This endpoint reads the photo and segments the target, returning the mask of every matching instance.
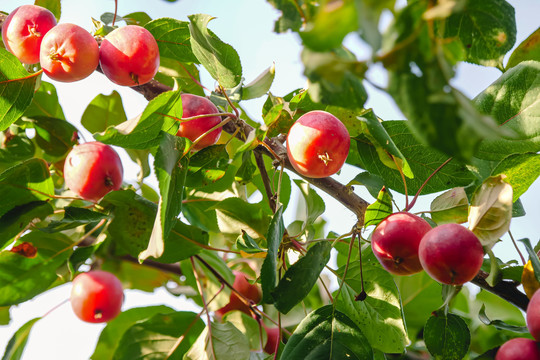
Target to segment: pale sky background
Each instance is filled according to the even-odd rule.
[[[274,22],[279,13],[264,0],[180,0],[175,3],[156,0],[119,0],[118,14],[122,15],[137,11],[145,11],[153,18],[170,17],[186,21],[189,14],[206,13],[216,17],[209,26],[222,40],[232,45],[238,52],[242,61],[244,77],[248,83],[274,62],[276,66],[276,77],[270,92],[280,96],[305,85],[298,36],[290,33],[277,35],[272,32]],[[74,316],[69,304],[65,304],[34,325],[23,359],[85,360],[92,354],[100,332],[105,325],[84,323]],[[91,137],[80,124],[80,118],[86,107],[98,93],[109,94],[115,89],[121,94],[128,119],[143,111],[147,103],[144,98],[128,88],[117,86],[100,74],[96,73],[79,82],[69,84],[55,83],[66,118],[82,131],[89,142]],[[10,326],[0,326],[0,355],[15,331],[30,319],[44,315],[49,310],[69,297],[70,284],[65,284],[21,305],[12,307]],[[540,212],[540,180],[521,198],[528,216],[513,219],[511,229],[516,239],[529,237],[533,245],[538,241]],[[92,31],[90,17],[98,19],[103,12],[114,12],[114,0],[99,0],[87,1],[63,0],[61,22],[72,22]],[[500,71],[471,65],[461,65],[458,70],[458,77],[453,85],[472,98],[500,76]],[[164,304],[179,310],[198,310],[193,304],[170,295],[164,290],[159,290],[152,294],[126,290],[126,299],[123,309],[141,306]],[[534,0],[515,0],[510,2],[516,9],[518,32],[517,45],[538,27],[539,2]],[[327,209],[324,218],[329,222],[325,230],[346,233],[355,222],[354,216],[333,199],[323,194]],[[366,108],[372,107],[380,118],[389,120],[404,118],[388,96],[366,85],[370,96]],[[517,259],[517,254],[506,237],[503,242],[494,248],[495,254],[504,260]],[[361,59],[367,57],[366,48],[353,33],[346,38],[346,43]],[[138,167],[123,154],[126,182],[135,182]],[[261,108],[265,98],[247,102],[246,107],[254,118],[261,119]],[[33,3],[29,1],[1,0],[0,10],[9,12],[21,5]],[[360,170],[346,166],[336,180],[348,183]],[[384,73],[375,69],[367,75],[376,83],[385,85]],[[432,196],[420,199],[413,211],[428,210]],[[288,221],[294,220],[294,198],[285,214]],[[372,203],[373,198],[357,185],[354,191]],[[214,88],[215,82],[204,73],[202,81],[207,88]],[[397,196],[398,206],[404,207],[403,197]]]

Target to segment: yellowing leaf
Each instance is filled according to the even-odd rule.
[[[498,241],[499,237],[508,231],[512,214],[512,204],[513,190],[511,186],[504,181],[505,175],[494,176],[487,178],[473,196],[468,219],[469,225],[469,229],[475,233],[484,247],[490,248]]]

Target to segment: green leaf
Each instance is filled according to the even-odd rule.
[[[49,233],[58,232],[78,227],[78,226],[90,224],[99,222],[101,220],[109,218],[106,214],[100,213],[83,208],[67,206],[64,209],[65,211],[63,219],[59,220],[51,221],[47,227],[39,229],[42,231]]]
[[[388,216],[392,213],[392,199],[387,189],[383,187],[379,193],[376,201],[368,206],[365,213],[364,226],[365,227],[372,225],[377,225]]]
[[[274,62],[271,66],[261,73],[258,77],[248,84],[242,87],[242,100],[246,100],[258,98],[268,93],[275,77],[275,66]]]
[[[479,313],[479,318],[485,325],[490,326],[494,326],[496,329],[512,331],[513,332],[525,334],[529,333],[528,327],[524,326],[517,326],[508,324],[503,321],[499,320],[490,320],[485,312],[485,306],[483,303]]]
[[[533,248],[528,238],[525,238],[517,240],[523,243],[526,249],[529,256],[529,261],[531,261],[531,264],[533,268],[536,280],[540,282],[540,260],[536,252]]]
[[[466,55],[466,61],[487,66],[497,66],[502,67],[502,58],[513,46],[516,40],[516,23],[514,9],[506,0],[469,0],[460,12],[455,13],[448,18],[444,24],[444,38],[458,38]]]
[[[26,204],[30,202],[44,200],[50,200],[54,194],[54,187],[47,164],[43,159],[33,158],[6,170],[0,174],[0,197],[2,200],[0,203],[0,216],[2,216],[7,212],[17,206]]]
[[[157,314],[148,319],[136,323],[128,329],[123,335],[114,353],[113,360],[141,359],[146,358],[150,359],[166,358],[179,360],[196,340],[199,335],[204,328],[204,323],[196,313],[179,311],[165,314]],[[183,340],[175,350],[174,347],[178,340],[183,335]]]
[[[209,15],[201,14],[188,16],[190,21],[189,28],[191,36],[191,44],[193,52],[202,65],[206,68],[212,77],[222,86],[226,88],[230,88],[234,87],[240,83],[242,76],[242,68],[239,57],[236,51],[233,47],[223,42],[212,32],[207,27],[208,23],[214,18]]]
[[[356,1],[359,29],[360,36],[376,51],[381,47],[382,37],[379,31],[379,21],[383,10],[388,10],[393,11],[396,0],[363,0],[361,1]]]
[[[17,206],[10,210],[0,217],[0,248],[10,243],[12,238],[25,229],[28,224],[44,219],[53,213],[53,208],[49,202],[45,201],[35,201]]]
[[[337,49],[330,52],[315,52],[306,48],[302,51],[301,58],[305,68],[304,73],[308,78],[310,82],[308,88],[309,94],[314,102],[330,105],[340,106],[345,108],[356,109],[362,109],[367,97],[366,91],[362,83],[361,79],[366,69],[365,64],[357,60],[354,54],[343,48]]]
[[[38,231],[34,231],[29,233],[21,238],[15,245],[27,242],[37,249],[37,253],[35,257],[26,257],[20,254],[6,250],[0,252],[0,306],[4,306],[18,304],[30,299],[46,290],[58,277],[56,270],[61,264],[65,262],[72,252],[73,241],[65,235],[60,233],[54,234],[45,234]]]
[[[191,63],[199,63],[193,52],[190,42],[190,34],[189,23],[170,18],[161,18],[148,22],[145,27],[155,38],[159,48],[160,53],[160,57],[174,59],[180,62]]]
[[[85,110],[81,118],[81,123],[86,129],[92,133],[101,132],[105,131],[109,127],[118,125],[127,120],[120,94],[115,89],[110,95],[98,94],[90,103]]]
[[[278,280],[277,275],[277,269],[278,263],[277,258],[279,249],[285,230],[283,219],[283,208],[281,205],[274,215],[268,229],[267,239],[268,249],[267,255],[261,267],[261,286],[263,294],[263,303],[273,303],[274,299],[271,292],[275,289]]]
[[[500,176],[490,177],[484,181],[480,187],[475,192],[472,198],[468,217],[469,229],[476,235],[483,246],[489,249],[494,246],[501,236],[505,234],[509,229],[512,216],[512,197],[513,191],[511,185],[505,182],[505,175],[498,175]]]
[[[400,295],[392,276],[382,268],[371,252],[366,255],[367,249],[364,249],[362,256],[364,283],[364,289],[367,295],[365,301],[357,301],[355,296],[362,291],[359,262],[350,263],[340,297],[335,300],[338,309],[349,316],[361,330],[373,348],[389,353],[402,353],[409,341],[405,327],[405,321],[403,316]],[[344,267],[339,269],[339,274],[343,275]],[[384,338],[380,334],[385,334]]]
[[[151,172],[149,161],[149,156],[151,152],[149,149],[144,150],[134,149],[124,149],[129,156],[133,161],[139,165],[140,169],[139,173],[137,175],[137,179],[139,182],[139,184],[143,182],[141,180],[149,176]]]
[[[223,316],[223,321],[232,323],[249,341],[251,350],[260,350],[261,344],[265,344],[267,340],[266,332],[259,324],[254,318],[240,311],[230,311]],[[260,329],[263,332],[260,335]]]
[[[311,186],[306,182],[302,180],[294,180],[295,184],[299,187],[301,193],[304,199],[305,205],[304,222],[301,233],[308,227],[314,224],[317,219],[324,213],[325,209],[325,204],[323,200]]]
[[[441,306],[441,285],[435,281],[426,273],[422,272],[408,276],[395,276],[394,279],[399,290],[401,297],[403,306],[404,318],[406,319],[407,331],[409,338],[414,339],[422,330],[432,311]]]
[[[350,186],[358,184],[364,186],[372,196],[376,199],[380,191],[385,185],[383,180],[378,176],[372,174],[368,172],[361,172],[352,180],[346,186]],[[349,155],[349,159],[351,158]]]
[[[439,225],[449,223],[463,223],[467,222],[469,206],[467,195],[463,187],[458,187],[449,190],[438,196],[433,200],[430,206],[430,213],[432,220],[436,222]]]
[[[274,306],[282,313],[287,314],[293,307],[301,302],[309,293],[315,284],[321,272],[330,259],[330,252],[332,247],[330,242],[323,241],[317,243],[310,248],[307,253],[291,266],[287,270],[275,289],[271,292],[271,296],[275,299]]]
[[[27,160],[33,157],[35,153],[35,144],[27,137],[25,132],[21,132],[11,138],[9,137],[14,134],[9,135],[4,132],[0,132],[0,143],[4,145],[0,147],[0,162],[7,167],[13,166],[17,163]]]
[[[78,130],[67,121],[59,119],[40,116],[36,116],[31,119],[37,135],[35,137],[37,145],[53,160],[59,160],[64,158],[77,142],[77,136]]]
[[[525,153],[523,154],[513,154],[503,159],[493,170],[491,174],[493,176],[503,174],[506,176],[505,181],[511,185],[513,190],[513,202],[517,201],[535,181],[540,175],[540,154],[530,153]]]
[[[0,47],[0,132],[5,130],[22,115],[31,102],[34,94],[34,89],[38,73],[34,74],[29,74],[23,67],[17,58],[5,49]]]
[[[182,199],[184,182],[186,178],[188,159],[183,156],[185,144],[185,139],[170,134],[164,133],[159,147],[156,154],[154,163],[156,176],[159,182],[160,196],[157,213],[147,249],[139,254],[139,261],[143,261],[149,257],[159,258],[163,255],[164,249],[164,243],[176,222],[182,208]]]
[[[281,358],[283,360],[295,360],[302,359],[306,360],[325,359],[348,359],[355,360],[372,359],[373,353],[368,340],[354,322],[345,314],[328,305],[320,308],[306,316],[298,326],[284,348]]]
[[[97,133],[93,135],[95,139],[104,143],[132,149],[147,149],[160,143],[161,130],[175,136],[177,134],[179,124],[177,120],[182,118],[181,91],[168,91],[161,94],[150,101],[141,115],[127,121],[114,127],[110,127],[103,133]]]
[[[461,317],[450,313],[446,315],[440,313],[429,318],[426,324],[424,332],[424,340],[429,351],[433,355],[436,360],[440,359],[449,360],[461,360],[467,354],[471,340],[471,336],[466,323]]]
[[[257,204],[248,203],[239,198],[231,197],[215,204],[210,210],[216,209],[219,228],[222,233],[239,235],[241,230],[245,230],[249,235],[255,238],[263,238],[268,226],[270,219],[266,209]]]
[[[147,249],[157,213],[157,205],[141,197],[130,190],[112,192],[106,195],[99,204],[110,210],[113,218],[107,230],[112,239],[118,246],[120,253],[127,253],[138,258],[139,253]],[[208,244],[208,234],[197,227],[185,224],[178,220],[165,241],[163,254],[157,261],[171,263],[176,262],[196,254],[202,249],[201,245]]]
[[[0,307],[0,325],[9,325],[11,319],[10,318],[10,307]]]
[[[184,92],[201,96],[206,96],[202,87],[201,86],[200,74],[197,65],[190,63],[182,63],[174,59],[167,58],[160,55],[160,65],[158,73],[155,75],[154,79],[172,88],[176,86],[184,91]]]
[[[264,121],[268,129],[266,135],[269,138],[288,133],[289,129],[293,125],[294,121],[289,111],[284,108],[284,104],[277,104],[270,109],[264,117]]]
[[[406,121],[383,121],[382,124],[385,129],[405,158],[409,160],[412,172],[415,177],[406,181],[409,193],[416,193],[422,184],[443,162],[447,160],[447,156],[433,149],[422,144],[414,137],[409,128]],[[403,181],[398,171],[383,165],[377,152],[376,147],[368,142],[356,141],[357,148],[362,162],[352,164],[358,166],[381,178],[388,188],[404,193]],[[446,165],[430,179],[424,188],[422,194],[427,194],[441,191],[458,186],[468,186],[474,179],[473,174],[462,164],[454,160]]]
[[[229,157],[225,149],[226,145],[214,145],[203,148],[191,157],[187,169],[186,187],[201,188],[216,182],[224,177],[229,167]]]
[[[207,326],[203,331],[195,343],[184,356],[183,360],[230,360],[249,359],[250,355],[250,348],[248,340],[231,322],[224,323],[211,323],[211,336]]]
[[[65,116],[58,98],[56,89],[54,85],[41,80],[39,88],[35,93],[31,103],[25,111],[24,116],[28,118],[32,118],[36,116],[42,116],[65,120]]]
[[[362,121],[367,129],[366,134],[370,141],[375,147],[379,155],[381,162],[390,168],[398,170],[398,164],[403,173],[403,174],[409,178],[414,178],[414,175],[407,160],[385,129],[385,128],[376,116],[371,109],[370,109],[363,112],[361,116],[357,117],[358,120]]]
[[[540,61],[540,28],[538,28],[514,50],[510,57],[506,66],[506,71],[524,61],[531,60]]]
[[[236,248],[241,251],[245,252],[249,254],[255,254],[265,252],[259,246],[255,240],[244,231],[242,231],[242,235],[238,237],[235,244]]]
[[[112,360],[115,352],[120,342],[122,335],[130,328],[137,323],[144,321],[157,314],[164,314],[172,312],[174,310],[166,306],[161,305],[159,306],[152,306],[128,309],[122,312],[114,319],[108,322],[102,331],[99,338],[94,352],[91,357],[92,360]]]
[[[306,25],[304,30],[299,33],[303,41],[304,45],[316,51],[326,51],[340,46],[345,36],[358,28],[357,12],[355,0],[346,0],[337,2],[330,0],[325,0],[320,3],[317,12]]]
[[[300,30],[302,23],[302,17],[299,11],[298,3],[294,0],[266,0],[271,4],[278,10],[280,10],[282,13],[281,17],[275,21],[274,31],[277,33],[283,33],[289,30],[296,31]]]
[[[122,18],[125,21],[127,25],[135,25],[144,26],[153,19],[146,13],[144,12],[135,12],[124,15]]]
[[[474,99],[475,106],[483,113],[491,115],[501,127],[513,131],[517,136],[512,139],[487,139],[482,142],[475,156],[482,159],[495,160],[501,160],[505,157],[515,153],[540,152],[540,62],[532,61],[525,61],[510,69]]]
[[[60,19],[61,15],[61,1],[59,0],[35,0],[33,4],[46,8],[52,12],[57,20],[57,21]]]
[[[17,360],[21,359],[29,336],[33,326],[40,318],[34,318],[27,322],[22,327],[18,329],[9,341],[6,347],[2,360]]]

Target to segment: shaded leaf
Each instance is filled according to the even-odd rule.
[[[121,339],[121,336],[130,328],[137,323],[145,320],[157,314],[164,314],[172,312],[173,309],[163,305],[159,306],[152,306],[128,309],[122,312],[115,318],[107,323],[107,324],[101,332],[95,350],[91,357],[92,360],[112,360],[115,352]]]
[[[490,320],[485,312],[485,306],[483,303],[479,313],[479,318],[484,324],[489,326],[493,326],[498,329],[503,330],[508,330],[513,332],[526,334],[529,332],[527,326],[517,326],[508,324],[503,321],[499,320]]]
[[[204,328],[204,323],[196,313],[179,311],[165,314],[157,314],[148,319],[136,323],[127,330],[123,335],[116,349],[113,360],[124,360],[141,358],[166,358],[180,360],[196,339]],[[175,350],[174,347],[178,340],[182,335],[184,336],[182,341]]]
[[[11,239],[26,228],[26,226],[32,222],[42,220],[53,213],[53,208],[48,201],[34,201],[18,206],[13,208],[0,217],[0,248],[10,243]]]
[[[478,238],[484,247],[491,248],[499,239],[504,234],[508,231],[512,215],[512,186],[505,182],[505,175],[499,175],[485,180],[480,187],[475,192],[472,198],[468,218],[469,228]]]
[[[263,303],[274,303],[272,292],[275,288],[278,280],[277,275],[277,270],[278,262],[277,258],[279,249],[285,230],[283,219],[283,208],[281,205],[274,215],[268,229],[267,240],[267,244],[268,248],[267,255],[261,267],[261,286],[263,294]]]
[[[139,254],[139,262],[151,256],[155,258],[159,258],[163,255],[166,239],[174,226],[181,211],[182,203],[183,188],[187,170],[188,159],[183,157],[185,142],[183,138],[164,133],[159,147],[155,156],[154,164],[156,176],[159,182],[160,196],[157,213],[147,249]]]
[[[440,225],[448,223],[463,223],[467,222],[469,205],[467,195],[463,187],[459,187],[449,190],[438,196],[430,203],[430,214],[433,221]]]
[[[413,135],[409,129],[406,121],[385,121],[381,123],[405,158],[414,161],[409,161],[414,178],[407,180],[408,192],[413,193],[418,191],[424,180],[432,174],[443,162],[447,160],[447,156],[436,150],[421,144]],[[356,141],[357,148],[362,162],[352,164],[358,166],[381,178],[388,188],[404,193],[403,181],[398,171],[383,165],[375,147],[368,142]],[[473,174],[462,164],[454,160],[446,165],[430,179],[424,188],[422,194],[427,194],[444,190],[458,186],[468,186],[474,179]]]
[[[320,308],[306,316],[298,326],[284,348],[281,358],[283,360],[292,360],[303,359],[307,360],[324,359],[347,359],[356,360],[371,359],[373,354],[370,344],[362,332],[352,320],[345,314],[328,305]]]
[[[36,116],[31,120],[36,131],[36,137],[35,137],[37,145],[53,160],[59,160],[64,158],[77,142],[78,138],[77,134],[78,130],[68,122],[64,120],[40,116]]]
[[[21,303],[32,298],[46,290],[58,277],[56,270],[68,258],[72,251],[73,241],[65,235],[60,233],[56,234],[46,234],[36,231],[29,233],[21,238],[15,245],[26,242],[37,248],[37,256],[29,258],[13,252],[7,251],[0,252],[0,306],[12,305]]]
[[[308,249],[307,253],[291,266],[287,270],[279,282],[277,286],[271,293],[274,300],[274,306],[282,313],[287,314],[293,307],[301,302],[309,293],[315,284],[321,272],[330,259],[330,252],[332,247],[330,242],[323,241],[317,243]]]
[[[467,325],[463,319],[456,315],[450,313],[446,315],[442,313],[437,313],[437,315],[429,318],[426,324],[424,332],[424,340],[429,351],[433,355],[435,359],[456,360],[461,360],[467,354],[471,340],[471,336]]]
[[[248,340],[231,322],[224,323],[211,323],[211,336],[207,326],[203,331],[195,343],[184,356],[183,360],[229,360],[248,359],[250,356],[250,348]]]
[[[509,155],[517,153],[536,152],[540,151],[540,62],[532,61],[525,61],[507,71],[498,79],[474,99],[475,106],[483,113],[491,115],[501,127],[512,131],[517,135],[512,139],[487,139],[482,142],[475,156],[482,159],[495,160],[500,160]]]
[[[49,233],[58,232],[78,227],[78,226],[90,224],[99,222],[101,220],[109,218],[106,214],[96,212],[88,209],[76,207],[67,206],[63,209],[65,210],[63,219],[51,221],[47,227],[39,229],[42,231]]]
[[[52,84],[44,81],[40,81],[39,89],[35,93],[31,103],[25,111],[24,116],[29,118],[33,118],[36,116],[42,116],[65,120],[64,113],[60,104],[55,86]]]

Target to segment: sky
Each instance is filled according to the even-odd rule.
[[[279,96],[305,85],[306,81],[302,74],[303,68],[300,58],[300,39],[294,34],[273,34],[273,24],[279,13],[264,0],[182,0],[172,3],[162,0],[119,0],[118,14],[122,15],[137,11],[145,11],[153,18],[170,17],[186,21],[189,14],[206,13],[216,17],[209,26],[222,40],[232,45],[239,53],[246,82],[251,81],[274,62],[276,66],[276,76],[270,92]],[[35,325],[22,359],[85,360],[91,355],[103,325],[85,323],[74,317],[69,304],[63,304]],[[67,119],[81,129],[80,118],[86,107],[98,93],[110,94],[114,89],[121,94],[128,119],[142,112],[147,102],[142,96],[127,88],[114,85],[101,74],[95,73],[88,78],[71,84],[55,83]],[[14,332],[28,320],[43,315],[69,297],[70,285],[66,284],[11,309],[12,323],[7,326],[0,326],[0,354]],[[92,31],[90,16],[98,19],[103,12],[114,12],[114,0],[101,0],[85,1],[63,0],[61,22],[72,22]],[[538,180],[522,198],[527,216],[513,220],[511,228],[516,238],[529,237],[534,244],[538,241],[540,212],[540,183]],[[498,70],[469,65],[463,65],[458,68],[457,77],[453,85],[472,98],[501,75]],[[153,295],[136,291],[127,291],[124,309],[140,306],[165,304],[179,310],[197,310],[195,306],[169,294],[164,290],[158,290]],[[537,28],[540,2],[533,0],[508,1],[515,7],[518,21],[518,44]],[[347,232],[355,222],[355,217],[332,198],[322,194],[328,211],[323,215],[328,222],[326,231]],[[366,84],[370,96],[366,108],[373,107],[378,116],[387,120],[404,118],[388,96]],[[516,252],[509,244],[508,238],[494,248],[495,254],[505,260],[518,258]],[[367,57],[366,47],[358,39],[356,35],[352,34],[346,38],[346,43],[361,59],[363,54]],[[135,182],[138,167],[122,154],[127,182]],[[348,183],[359,171],[347,165],[335,178],[342,183]],[[261,119],[261,108],[264,98],[248,102],[246,106],[252,117]],[[1,0],[0,10],[8,12],[21,5],[33,3],[28,1]],[[367,75],[377,84],[385,85],[384,72],[374,69]],[[422,197],[415,207],[415,211],[429,209],[429,202],[434,196]],[[213,88],[216,82],[203,72],[202,83],[208,88]],[[374,199],[364,190],[357,186],[355,192],[370,202]],[[291,222],[295,215],[290,209],[285,215]],[[397,196],[397,204],[404,208],[404,198]],[[85,140],[91,141],[91,135],[83,130]],[[328,214],[341,214],[334,218]]]

